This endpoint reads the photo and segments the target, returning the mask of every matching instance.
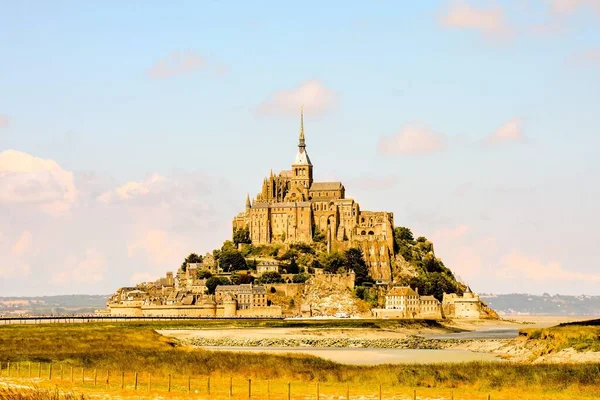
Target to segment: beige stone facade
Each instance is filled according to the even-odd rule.
[[[442,304],[444,315],[449,318],[459,318],[478,319],[482,317],[482,304],[479,297],[475,292],[474,294],[468,286],[466,290],[461,297],[455,293],[448,294],[444,293],[443,296]]]
[[[264,179],[261,190],[252,201],[247,197],[245,210],[233,219],[233,229],[248,229],[252,243],[256,245],[276,243],[294,243],[298,242],[311,243],[318,232],[322,235],[330,250],[342,250],[352,247],[361,247],[374,280],[391,282],[391,259],[393,255],[393,216],[391,212],[361,210],[359,204],[350,198],[346,198],[345,187],[341,182],[316,182],[313,178],[313,166],[306,150],[303,120],[301,116],[300,136],[297,153],[290,170],[284,170],[277,174],[270,173],[269,177]]]
[[[419,296],[418,289],[414,290],[407,286],[395,286],[388,291],[385,297],[385,308],[373,309],[372,312],[376,318],[387,318],[410,319],[414,318],[423,319],[442,319],[442,310],[440,302],[434,296]]]

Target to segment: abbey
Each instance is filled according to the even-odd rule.
[[[341,182],[318,182],[313,180],[313,166],[307,152],[303,120],[303,113],[301,113],[299,140],[297,154],[290,170],[285,170],[264,179],[261,190],[252,202],[247,196],[245,210],[233,219],[233,230],[248,229],[252,244],[257,245],[277,243],[289,244],[301,242],[310,243],[314,240],[325,240],[329,251],[358,247],[362,249],[373,278],[379,281],[391,282],[391,260],[393,256],[393,216],[391,212],[361,210],[359,204],[351,198],[346,198],[345,188]]]

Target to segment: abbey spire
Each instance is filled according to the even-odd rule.
[[[299,135],[299,139],[298,150],[294,164],[295,165],[307,165],[312,166],[310,159],[306,150],[306,146],[304,129],[303,118],[303,107],[301,107],[300,131]]]

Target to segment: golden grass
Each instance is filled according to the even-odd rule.
[[[538,329],[530,328],[520,330],[520,336],[524,337],[529,341],[534,342],[541,345],[540,355],[547,354],[571,347],[578,351],[600,351],[600,326],[593,324],[588,325],[584,323],[577,323],[573,324],[563,324],[554,327]]]
[[[2,376],[7,377],[7,362],[11,362],[11,377],[28,377],[31,361],[34,379],[39,374],[43,381],[49,374],[49,363],[53,362],[53,379],[60,379],[58,375],[62,369],[62,382],[69,381],[72,366],[77,381],[83,367],[86,381],[84,390],[96,390],[90,386],[92,371],[96,369],[101,381],[109,369],[114,391],[119,384],[115,380],[121,371],[127,371],[127,385],[132,386],[134,372],[138,371],[141,381],[148,373],[157,378],[156,385],[165,385],[165,377],[171,374],[179,391],[183,391],[180,383],[190,376],[200,383],[210,375],[214,379],[226,379],[233,375],[242,392],[248,378],[255,380],[257,385],[268,380],[280,386],[291,380],[296,385],[313,385],[319,382],[326,391],[329,384],[333,390],[345,392],[346,385],[370,393],[381,383],[386,390],[407,390],[411,388],[443,392],[454,390],[473,393],[524,391],[541,396],[569,393],[572,397],[551,397],[556,398],[600,397],[600,364],[544,364],[528,365],[522,364],[473,362],[460,364],[351,366],[303,355],[281,355],[207,351],[182,347],[155,332],[154,328],[169,328],[173,325],[156,323],[148,324],[124,324],[90,324],[15,326],[0,327],[0,361],[3,367]]]

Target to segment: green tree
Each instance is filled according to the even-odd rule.
[[[199,269],[197,272],[197,278],[200,279],[208,279],[212,277],[213,275],[211,272],[205,269]]]
[[[345,260],[345,265],[347,269],[354,271],[355,277],[356,285],[362,285],[363,282],[370,280],[369,274],[369,270],[364,259],[363,252],[360,248],[351,248],[346,250],[344,254]]]
[[[288,274],[296,274],[299,272],[299,268],[295,258],[292,258],[289,263],[286,267],[286,270]]]
[[[284,282],[284,281],[280,273],[273,271],[269,272],[266,272],[255,281],[260,284],[282,283]]]
[[[182,264],[181,265],[181,270],[186,271],[188,262],[189,263],[201,263],[203,258],[199,255],[195,253],[190,253],[184,260]]]
[[[234,229],[233,234],[233,241],[236,245],[242,243],[246,244],[250,244],[251,242],[249,228],[247,227],[242,227],[244,228]]]
[[[344,266],[345,260],[344,255],[338,252],[333,252],[331,253],[322,253],[319,257],[319,261],[323,268],[325,272],[330,273],[337,273],[338,269]]]
[[[318,229],[314,226],[313,227],[313,241],[318,242],[325,242],[326,238],[324,234]]]
[[[311,275],[310,274],[302,273],[298,273],[300,274],[295,274],[292,278],[293,283],[303,283],[310,279]]]
[[[404,227],[396,227],[394,230],[394,234],[395,238],[399,241],[403,241],[411,243],[414,242],[414,239],[412,231],[408,228]]]
[[[253,275],[247,274],[232,274],[230,278],[231,281],[233,285],[248,284],[253,283],[255,279]]]
[[[240,252],[236,250],[227,250],[225,251],[221,251],[219,259],[219,264],[222,269],[226,272],[230,272],[239,270],[243,270],[247,268],[246,260]]]
[[[224,277],[218,277],[214,276],[208,279],[205,285],[206,285],[209,294],[214,294],[215,292],[216,287],[220,285],[230,285],[232,284],[230,280]]]

